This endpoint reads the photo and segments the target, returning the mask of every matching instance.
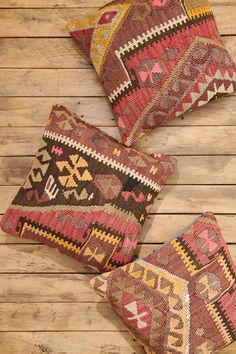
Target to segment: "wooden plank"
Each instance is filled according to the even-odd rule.
[[[99,83],[95,70],[91,69],[0,69],[0,80],[2,84],[0,87],[0,95],[3,96],[104,96],[104,92],[101,85]]]
[[[21,304],[13,303],[1,303],[0,308],[1,319],[0,326],[0,332],[7,331],[17,331],[21,330],[28,331],[102,331],[112,331],[116,332],[120,331],[125,332],[127,329],[120,319],[112,311],[108,303],[40,303],[42,304],[34,303]],[[24,327],[22,329],[22,323],[24,323]]]
[[[167,180],[166,184],[193,185],[202,185],[235,184],[236,166],[236,156],[177,156],[178,166],[178,172],[174,174]],[[21,185],[24,181],[31,168],[34,158],[35,157],[0,157],[0,185]],[[206,178],[206,176],[210,176],[210,178]]]
[[[72,302],[81,303],[96,302],[100,302],[100,298],[91,288],[88,281],[93,278],[93,274],[67,274],[61,274],[60,272],[51,274],[47,273],[35,274],[25,272],[24,274],[0,274],[0,302],[5,303],[54,303],[61,302],[65,303]],[[148,254],[158,247],[157,245],[142,245],[140,255],[142,257]],[[231,245],[229,246],[234,262],[236,259],[236,245]],[[28,270],[31,265],[28,264]],[[25,268],[27,265],[26,261]]]
[[[74,39],[70,38],[0,38],[0,49],[1,47],[0,58],[1,68],[87,68],[92,66],[91,62],[79,47]],[[230,42],[230,48],[234,44]]]
[[[52,107],[55,104],[62,104],[82,118],[91,124],[99,126],[116,126],[108,101],[105,97],[29,97],[0,97],[0,126],[40,126],[45,127]],[[226,125],[231,123],[235,120],[236,121],[235,115],[229,113],[224,121]],[[229,105],[233,110],[233,105],[232,101],[236,103],[236,95],[234,98],[230,97]]]
[[[89,282],[95,275],[83,274],[84,275],[73,274],[36,274],[32,275],[28,274],[0,274],[0,302],[7,303],[42,303],[47,302],[53,303],[62,302],[64,303],[71,302],[79,303],[84,302],[100,302],[100,298],[93,290],[90,286]]]
[[[0,274],[11,273],[15,273],[19,274],[22,273],[27,274],[40,273],[67,274],[80,273],[78,274],[96,273],[92,269],[85,267],[77,261],[67,256],[63,255],[57,251],[50,248],[45,245],[16,244],[14,245],[0,245],[1,256],[0,261]],[[135,256],[138,257],[143,257],[159,247],[157,244],[143,244],[138,246]],[[229,247],[234,261],[236,261],[236,245],[230,245]],[[155,242],[158,242],[157,238]],[[1,276],[0,278],[0,284],[1,282]]]
[[[193,214],[167,214],[159,215],[151,214],[148,218],[139,237],[139,243],[161,243],[165,242],[169,240],[181,230],[191,223],[197,216]],[[224,237],[228,243],[235,243],[236,215],[217,215],[217,219],[222,230]],[[0,244],[35,244],[37,243],[23,238],[15,237],[6,234],[0,230]],[[68,261],[66,256],[63,256],[64,261],[63,266],[70,266],[70,261]],[[59,259],[59,255],[53,255],[53,259]]]
[[[161,214],[172,214],[177,213],[182,214],[201,213],[204,211],[209,210],[216,213],[223,214],[236,214],[236,185],[230,186],[218,186],[178,185],[173,186],[165,186],[160,193],[153,206],[151,212]],[[0,186],[0,214],[4,213],[7,208],[19,189],[17,186]]]
[[[61,9],[56,8],[52,9],[42,9],[37,8],[33,9],[2,9],[1,12],[0,33],[0,37],[69,37],[69,34],[66,29],[67,23],[78,16],[86,12],[84,8],[79,9],[77,13],[74,9],[65,8]],[[235,5],[233,4],[224,5],[223,3],[220,5],[213,5],[213,10],[221,34],[226,35],[231,35],[236,33],[235,11],[234,13]],[[95,9],[92,9],[88,12],[94,12]]]
[[[15,127],[32,126],[30,127],[39,126],[45,127],[52,105],[58,103],[64,105],[91,124],[98,126],[117,126],[107,98],[103,97],[0,97],[0,126],[10,126]],[[179,117],[166,124],[168,126],[188,126],[199,125],[203,126],[230,125],[236,125],[235,104],[236,106],[236,94],[211,102],[204,106],[190,113],[184,115],[184,117]]]
[[[80,263],[72,258],[67,256],[60,253],[56,250],[50,248],[45,245],[41,245],[37,244],[34,245],[30,244],[18,244],[14,245],[0,245],[0,250],[4,253],[1,253],[0,264],[0,273],[69,273],[94,273],[94,271],[84,266]]]
[[[1,343],[0,354],[24,354],[28,353],[33,354],[67,354],[65,353],[76,354],[91,353],[91,347],[94,354],[143,354],[145,353],[142,347],[133,339],[131,334],[127,332],[118,333],[114,332],[99,331],[99,332],[49,332],[32,332],[34,333],[26,332],[6,332],[0,333],[0,339]],[[234,343],[222,351],[217,354],[235,354],[236,348],[236,343]]]
[[[75,40],[71,38],[0,38],[0,49],[1,47],[0,58],[1,68],[77,68],[88,68],[92,65],[86,54],[82,51],[80,49]],[[236,58],[236,38],[228,36],[222,38],[226,44],[227,48],[235,60]]]
[[[205,127],[196,126],[172,127],[164,127],[158,128],[147,135],[136,144],[137,148],[148,153],[160,153],[174,155],[196,155],[236,155],[236,126],[219,126],[213,127],[209,126]],[[0,131],[0,156],[31,156],[36,154],[44,129],[40,127],[2,127]],[[114,138],[121,139],[117,127],[102,127],[101,129]]]
[[[116,333],[118,332],[102,332],[64,332],[53,332],[49,333],[45,332],[25,333],[12,332],[0,333],[0,339],[1,345],[0,350],[0,354],[24,354],[28,353],[33,354],[65,354],[63,353],[76,354],[91,353],[91,349],[94,354],[142,354],[145,352],[142,348],[132,337],[129,332]]]
[[[179,214],[161,215],[155,215],[151,214],[148,218],[139,237],[139,243],[160,243],[167,242],[188,225],[193,222],[198,215],[189,214],[183,215]],[[236,216],[236,215],[217,215],[217,220],[222,231],[223,236],[228,243],[235,243]]]
[[[76,8],[87,8],[106,5],[107,1],[108,0],[88,0],[90,1],[84,0],[36,0],[38,1],[32,0],[0,0],[0,8],[61,8],[71,8],[69,7]],[[229,0],[231,2],[235,0]]]
[[[86,353],[101,354],[144,354],[144,350],[142,348],[132,337],[130,333],[124,332],[120,333],[114,332],[102,332],[64,332],[49,332],[20,333],[16,332],[0,333],[0,339],[1,345],[0,350],[0,354],[61,354],[82,354]]]
[[[0,8],[61,8],[59,7],[66,8],[71,8],[69,7],[78,8],[83,8],[98,7],[103,6],[109,2],[106,0],[88,0],[90,1],[84,0],[37,0],[37,2],[34,0],[0,0]],[[227,0],[223,2],[222,0],[211,0],[210,3],[212,5],[231,5],[236,4],[236,0]]]
[[[54,102],[57,96],[75,96],[73,97],[82,96],[97,96],[104,97],[105,93],[99,82],[98,78],[94,69],[17,69],[5,69],[0,68],[0,77],[2,84],[0,88],[0,96],[6,97],[11,96],[25,96],[30,97],[34,96],[43,97],[48,96],[55,97]],[[226,98],[218,100],[218,102],[225,102],[225,106],[231,99],[234,103],[235,95],[234,98]],[[231,112],[231,106],[225,110]],[[221,112],[217,111],[217,115]]]

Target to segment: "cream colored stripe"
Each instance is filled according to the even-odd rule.
[[[161,191],[161,186],[150,179],[142,175],[136,171],[102,154],[97,152],[94,150],[70,138],[54,132],[46,130],[44,133],[44,137],[56,141],[74,148],[75,149],[80,150],[85,153],[89,156],[91,156],[100,162],[107,165],[114,169],[119,171],[136,179],[145,185],[156,191]]]

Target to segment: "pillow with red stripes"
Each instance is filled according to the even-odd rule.
[[[120,317],[131,332],[145,347],[148,354],[164,354],[168,353],[183,354],[214,354],[236,340],[236,269],[213,213],[205,213],[182,231],[172,240],[145,257],[115,270],[96,277],[90,282],[97,293],[108,301],[116,314]]]
[[[151,155],[123,146],[114,139],[96,128],[84,122],[75,115],[62,106],[54,106],[52,110],[48,124],[44,132],[41,145],[30,172],[22,186],[1,221],[1,226],[4,231],[14,236],[26,238],[45,243],[99,271],[107,271],[130,262],[133,258],[138,240],[138,236],[147,217],[149,208],[154,201],[167,177],[173,173],[176,162],[174,158],[158,154]]]
[[[129,146],[135,143],[140,136],[158,126],[170,120],[207,103],[220,96],[234,92],[236,88],[236,67],[222,41],[210,6],[207,0],[115,0],[99,9],[96,13],[79,17],[68,25],[69,32],[90,57],[112,106],[113,110],[121,135],[122,142]]]

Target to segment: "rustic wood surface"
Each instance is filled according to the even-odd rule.
[[[114,137],[118,137],[118,131],[109,105],[91,64],[65,30],[66,23],[78,14],[105,4],[108,0],[0,0],[0,208],[0,219],[27,174],[30,167],[52,104],[61,103],[77,113],[87,121],[99,127]],[[94,273],[75,261],[39,243],[9,236],[0,231],[0,354],[144,354],[143,349],[129,334],[124,326],[110,310],[108,305],[90,289],[89,282]],[[155,204],[140,237],[137,256],[146,254],[170,238],[203,211],[210,210],[216,213],[236,263],[236,95],[232,95],[172,121],[144,138],[137,146],[148,152],[161,152],[175,155],[178,159],[178,171],[168,181]],[[228,49],[236,61],[236,0],[211,0],[222,37]],[[226,354],[236,354],[236,343],[220,352]]]

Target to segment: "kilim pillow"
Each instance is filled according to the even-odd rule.
[[[70,33],[88,53],[109,98],[121,133],[123,143],[131,145],[144,133],[156,127],[173,118],[202,105],[219,96],[234,92],[236,88],[236,67],[222,42],[208,0],[116,0],[98,10],[96,14],[88,15],[73,21],[68,26]]]
[[[1,226],[4,231],[12,235],[42,242],[63,252],[100,271],[107,271],[131,261],[138,241],[138,235],[147,216],[149,208],[158,194],[165,180],[174,170],[176,162],[174,158],[158,154],[150,155],[123,146],[114,139],[97,129],[85,123],[63,106],[54,106],[51,113],[49,122],[44,132],[41,146],[35,159],[30,173],[1,221]]]
[[[209,354],[219,350],[233,342],[236,337],[236,270],[233,262],[214,215],[210,213],[205,213],[179,234],[172,240],[149,255],[132,263],[92,279],[91,284],[100,295],[108,300],[112,308],[124,322],[137,339],[146,347],[148,353],[169,354]]]

